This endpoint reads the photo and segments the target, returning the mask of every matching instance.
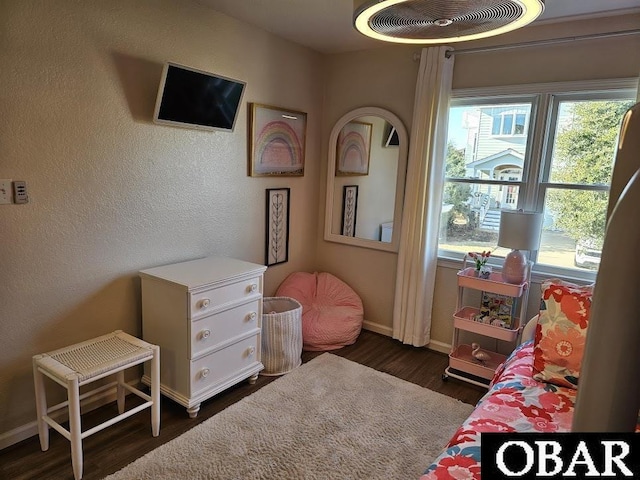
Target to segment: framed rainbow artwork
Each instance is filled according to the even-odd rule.
[[[355,121],[351,121],[343,127],[338,136],[337,144],[336,167],[336,176],[359,175],[368,175],[369,169],[369,161],[371,145],[372,124],[370,123]]]
[[[250,103],[250,135],[249,176],[304,176],[304,171],[306,124],[307,114],[303,112],[288,110],[277,107]]]

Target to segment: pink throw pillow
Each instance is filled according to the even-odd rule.
[[[541,309],[535,334],[534,348],[533,379],[571,388],[577,388],[584,349],[590,312],[593,285],[581,286],[559,280],[554,279],[542,282],[542,301],[545,308]]]

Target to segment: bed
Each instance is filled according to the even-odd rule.
[[[461,478],[480,479],[480,432],[557,432],[570,431],[577,391],[573,388],[558,386],[533,379],[534,340],[533,335],[537,322],[537,315],[527,325],[523,336],[524,342],[518,346],[498,369],[489,387],[489,391],[480,400],[471,414],[455,433],[443,451],[426,470],[420,480]]]

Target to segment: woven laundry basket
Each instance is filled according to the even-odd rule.
[[[301,357],[303,345],[302,328],[302,306],[297,300],[287,297],[264,297],[263,302],[262,331],[262,353],[261,358],[265,368],[260,374],[265,375],[282,375],[301,365]]]

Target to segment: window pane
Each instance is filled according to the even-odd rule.
[[[616,142],[621,120],[625,112],[634,103],[630,101],[612,100],[610,101],[564,101],[559,103],[550,170],[550,181],[556,183],[609,185],[611,177]]]
[[[503,123],[502,134],[505,135],[510,135],[512,134],[513,122],[513,114],[505,114],[503,117]]]
[[[510,104],[495,104],[451,107],[449,114],[447,152],[445,175],[450,178],[470,178],[499,180],[507,179],[505,171],[511,170],[509,177],[521,181],[527,145],[527,132],[523,130],[523,135],[511,136],[515,116],[527,118],[531,110],[531,104]],[[504,132],[509,136],[500,136]]]
[[[501,116],[496,116],[493,118],[492,125],[492,132],[491,130],[492,135],[500,135],[501,133],[501,124],[502,120]]]
[[[470,184],[459,182],[445,182],[442,214],[440,222],[439,248],[462,253],[492,249],[496,246],[500,221],[500,206],[505,204],[500,200],[510,195],[517,199],[520,187],[507,185]]]
[[[520,135],[524,134],[525,130],[526,116],[525,114],[517,114],[516,117],[516,123],[514,131],[514,134],[519,135]]]
[[[544,211],[544,219],[542,239],[538,259],[538,263],[570,268],[597,269],[600,261],[600,253],[604,239],[608,193],[603,191],[589,191],[565,189],[547,189]]]
[[[531,110],[531,103],[488,103],[483,105],[464,105],[451,107],[449,114],[448,145],[445,167],[445,175],[449,180],[445,185],[442,215],[440,220],[439,249],[463,253],[496,248],[501,208],[518,208],[527,142],[526,130],[516,138],[511,135],[517,117],[524,123]],[[455,179],[484,179],[514,184],[493,185],[488,183],[469,183]]]

